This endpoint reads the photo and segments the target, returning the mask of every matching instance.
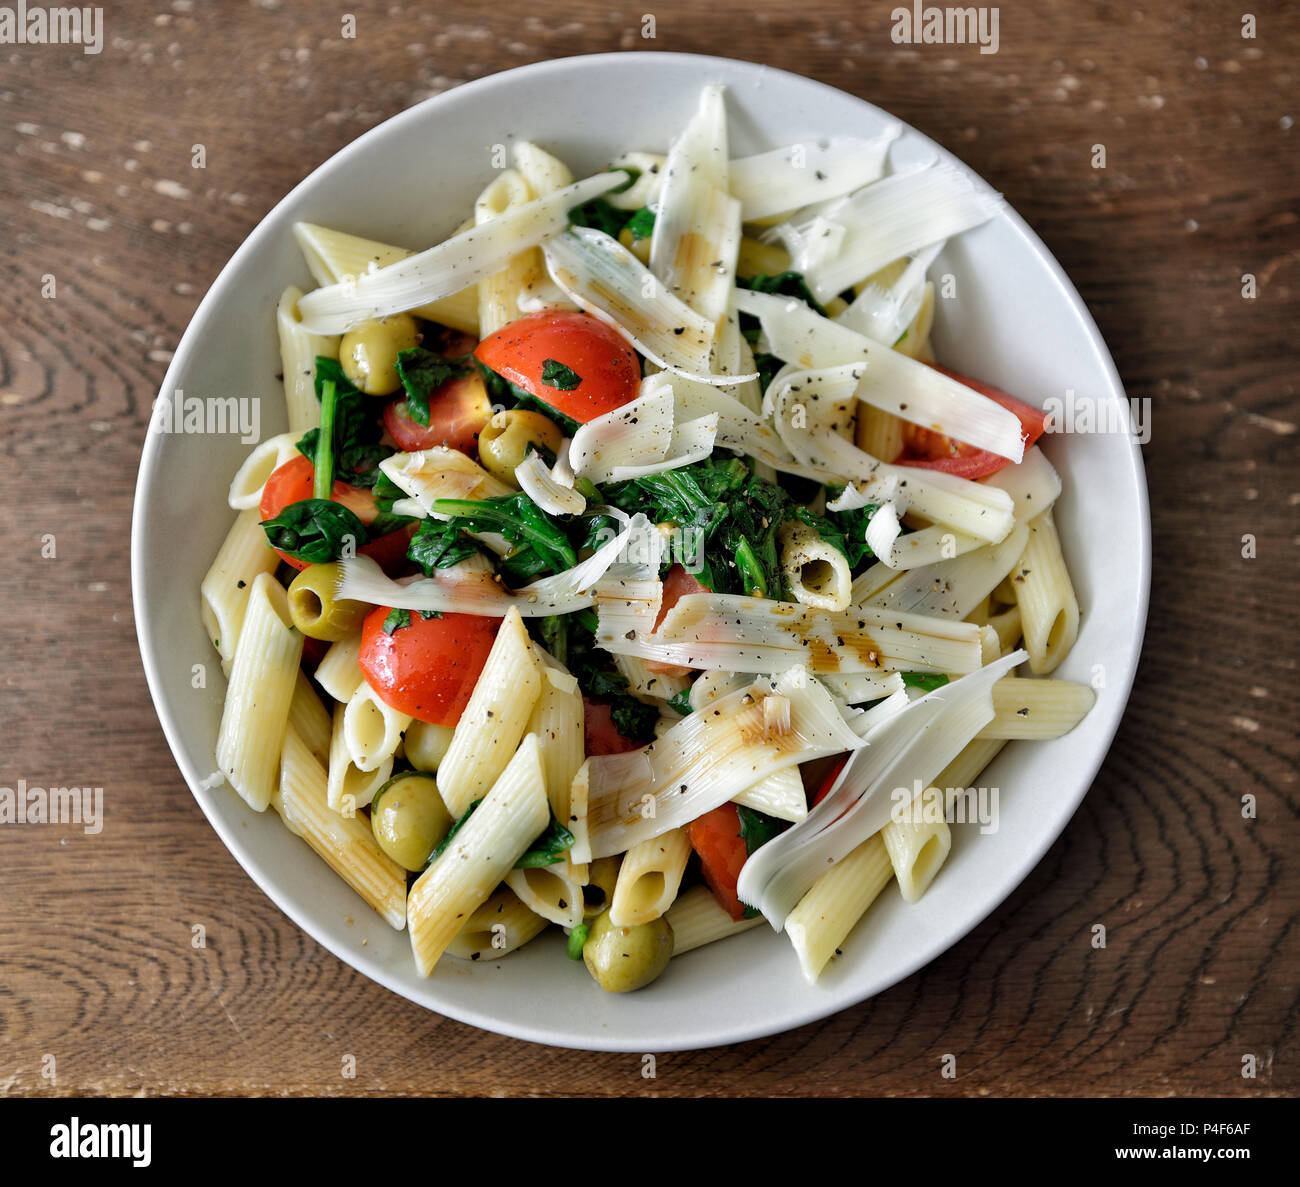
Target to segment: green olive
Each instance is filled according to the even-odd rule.
[[[588,884],[583,888],[584,900],[584,918],[589,920],[606,910],[611,904],[621,863],[621,855],[593,860],[588,867]]]
[[[334,592],[342,569],[338,562],[311,565],[297,574],[289,586],[287,593],[290,613],[295,627],[306,636],[336,643],[355,631],[372,608],[367,602],[338,598]]]
[[[377,841],[385,853],[405,869],[412,871],[423,870],[431,854],[450,829],[452,821],[432,776],[418,772],[404,772],[386,782],[371,802],[371,826]]]
[[[454,732],[451,727],[413,720],[404,735],[404,750],[406,759],[417,769],[424,772],[435,772],[449,747]]]
[[[606,911],[592,923],[583,950],[583,959],[589,971],[600,987],[611,993],[629,992],[641,988],[655,980],[666,968],[672,955],[674,940],[671,925],[662,917],[651,922],[631,927],[620,927],[612,924]]]
[[[515,409],[497,413],[480,432],[478,443],[479,460],[484,469],[500,480],[516,487],[515,470],[525,459],[530,449],[544,450],[553,455],[558,452],[563,441],[563,435],[555,423],[540,413]]]
[[[339,360],[344,372],[359,390],[369,395],[387,395],[397,391],[402,385],[396,369],[397,353],[415,347],[420,339],[415,319],[408,313],[392,315],[384,319],[366,321],[344,335],[340,344]]]

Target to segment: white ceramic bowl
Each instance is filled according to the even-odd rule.
[[[1116,731],[1134,675],[1145,621],[1150,561],[1146,486],[1138,451],[1126,436],[1055,436],[1044,445],[1066,484],[1056,515],[1083,613],[1079,642],[1058,676],[1088,681],[1099,666],[1106,680],[1094,711],[1063,740],[1009,745],[981,782],[1002,789],[1001,828],[988,836],[958,826],[949,862],[922,901],[909,907],[891,887],[863,920],[817,986],[805,985],[788,942],[765,927],[681,957],[650,989],[630,995],[605,995],[580,964],[565,959],[558,931],[494,965],[444,960],[428,981],[415,974],[406,932],[394,933],[274,817],[254,813],[225,785],[206,791],[200,784],[212,771],[224,686],[198,613],[198,585],[232,520],[225,498],[228,482],[248,450],[237,437],[149,434],[139,471],[132,545],[136,618],[143,661],[160,720],[182,773],[219,837],[254,880],[293,920],[338,957],[379,983],[444,1015],[519,1038],[561,1046],[642,1052],[692,1048],[756,1038],[820,1019],[892,986],[961,939],[1013,891],[1063,830],[1090,785]],[[817,136],[872,133],[887,118],[882,111],[820,83],[745,62],[677,54],[632,53],[589,56],[537,64],[469,83],[394,117],[337,153],[280,202],[241,246],[208,293],[179,345],[161,390],[195,396],[262,395],[262,435],[285,429],[272,311],[285,284],[311,285],[290,231],[294,220],[307,220],[419,249],[448,235],[492,174],[491,147],[512,137],[527,137],[553,150],[582,177],[631,147],[662,150],[695,108],[702,83],[726,84],[734,156]],[[1010,212],[948,246],[932,274],[954,274],[960,299],[940,302],[934,342],[939,360],[1039,403],[1068,389],[1103,402],[1125,399],[1114,366],[1084,305],[1057,263],[1017,214]],[[893,159],[948,154],[916,131],[906,130]],[[202,691],[191,688],[191,666],[202,661],[215,676]]]

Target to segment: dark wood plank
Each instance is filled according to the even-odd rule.
[[[1069,1094],[1292,1094],[1297,1090],[1296,669],[1296,386],[1293,342],[1300,243],[1295,108],[1300,9],[1257,4],[1258,36],[1242,39],[1239,13],[1203,0],[1134,6],[1061,0],[1001,10],[1000,50],[892,44],[888,7],[837,3],[790,9],[719,0],[705,14],[678,0],[655,5],[656,39],[641,38],[642,12],[587,2],[431,7],[357,1],[358,39],[343,41],[335,9],[271,2],[110,8],[105,52],[92,58],[67,47],[5,47],[0,56],[0,269],[0,412],[4,718],[0,778],[103,784],[112,826],[94,838],[63,828],[0,828],[0,1092],[118,1093]],[[127,565],[132,488],[151,398],[198,299],[257,220],[299,179],[362,131],[423,97],[499,69],[566,54],[644,48],[739,55],[804,73],[876,102],[949,146],[1001,189],[1057,254],[1095,314],[1131,394],[1155,401],[1154,435],[1146,450],[1156,550],[1150,630],[1130,711],[1085,806],[1030,878],[982,927],[920,973],[870,1002],[794,1033],[720,1050],[659,1057],[657,1080],[642,1081],[638,1057],[551,1051],[475,1031],[420,1010],[363,979],[306,938],[259,892],[216,841],[180,779],[155,721],[135,649]],[[941,1079],[939,1057],[957,1054],[959,1078]],[[1240,796],[1258,796],[1258,820],[1241,819]],[[1090,948],[1092,924],[1108,927],[1108,948]],[[41,1079],[44,1054],[56,1056],[56,1083]],[[207,949],[190,947],[192,924],[207,928]],[[1258,296],[1242,299],[1242,274],[1257,276]],[[1258,557],[1242,559],[1242,534],[1256,536]],[[341,1077],[342,1055],[356,1055],[357,1079]],[[1242,1079],[1245,1054],[1258,1057],[1258,1078]],[[193,145],[206,147],[207,169],[191,169]],[[1106,145],[1106,169],[1092,168],[1093,145]],[[40,556],[45,532],[56,537],[57,557]]]

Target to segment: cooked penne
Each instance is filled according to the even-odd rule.
[[[1060,680],[1004,677],[993,687],[994,719],[980,731],[978,737],[988,739],[1049,739],[1059,737],[1073,729],[1091,709],[1096,699],[1095,691],[1089,685]]]
[[[548,921],[529,909],[508,886],[501,886],[471,915],[446,948],[446,955],[472,961],[490,961],[500,959],[521,947],[545,930]]]
[[[277,308],[277,327],[290,435],[296,440],[306,431],[320,424],[320,404],[315,391],[316,359],[321,356],[338,358],[339,336],[313,334],[302,326],[297,302],[304,294],[296,285],[284,289]]]
[[[429,976],[443,952],[545,827],[550,818],[537,739],[530,734],[519,747],[474,811],[458,830],[448,848],[433,861],[411,888],[407,904],[408,927],[417,968],[422,976]]]
[[[765,921],[761,915],[756,914],[751,918],[736,920],[720,905],[711,891],[705,886],[696,886],[680,894],[666,912],[665,917],[672,928],[674,938],[673,957],[750,929]]]
[[[279,559],[267,543],[257,508],[240,512],[200,586],[202,621],[227,671],[234,655],[252,584],[257,575],[273,573]]]
[[[261,573],[253,580],[231,669],[216,750],[217,763],[224,776],[252,809],[261,812],[267,808],[274,785],[302,654],[302,636],[292,627],[285,590],[268,573]]]
[[[813,984],[860,918],[894,877],[894,870],[881,834],[877,833],[861,844],[817,880],[786,919],[784,929],[793,945],[805,979]]]
[[[391,761],[401,742],[403,733],[412,721],[412,717],[387,705],[364,679],[347,703],[344,714],[343,735],[348,754],[354,766],[361,772],[372,772],[386,760]]]
[[[542,919],[566,928],[573,928],[583,921],[584,901],[583,889],[586,879],[586,866],[574,864],[567,859],[550,866],[511,870],[506,876],[506,883],[524,905]]]
[[[371,771],[360,771],[352,761],[345,737],[345,704],[337,703],[334,708],[328,766],[327,801],[330,808],[345,815],[354,813],[371,802],[378,791],[391,775],[394,763],[391,756],[383,760]]]
[[[315,674],[315,679],[328,695],[338,702],[347,703],[361,686],[364,680],[359,664],[361,641],[360,630],[342,640],[332,644],[318,665]]]
[[[332,725],[330,712],[322,704],[306,674],[300,669],[297,674],[288,718],[289,724],[296,731],[316,760],[324,766],[328,766],[331,743]]]
[[[610,921],[618,927],[633,927],[661,917],[675,899],[687,861],[692,851],[685,827],[675,829],[631,847],[624,856],[610,909]]]
[[[266,482],[274,471],[298,454],[296,446],[299,434],[292,432],[269,438],[258,445],[237,472],[231,484],[228,501],[231,508],[237,510],[245,510],[259,507]]]
[[[512,608],[503,620],[495,642],[438,770],[439,789],[453,817],[459,817],[475,799],[480,798],[496,781],[511,760],[542,692],[542,668],[518,611]]]
[[[778,539],[781,555],[781,564],[789,589],[795,600],[804,605],[830,611],[843,611],[850,605],[852,578],[847,558],[843,552],[821,539],[816,530],[801,521],[791,520],[781,527]]]
[[[1031,670],[1037,675],[1045,675],[1055,670],[1073,646],[1079,630],[1079,606],[1064,558],[1052,511],[1048,510],[1029,522],[1029,535],[1022,554],[1012,569],[1011,578],[1021,616],[1021,623]]]
[[[271,802],[288,828],[305,840],[354,890],[396,930],[402,930],[406,921],[406,872],[381,850],[364,816],[345,817],[332,810],[326,801],[326,772],[292,726],[285,733],[277,788]]]
[[[792,767],[768,775],[734,797],[733,802],[781,820],[796,822],[805,818],[808,810],[805,790],[798,768]]]
[[[908,902],[916,902],[932,882],[951,850],[951,835],[946,819],[946,802],[942,790],[931,788],[923,791],[904,805],[897,805],[893,818],[881,831],[880,835],[886,849],[903,898]]]

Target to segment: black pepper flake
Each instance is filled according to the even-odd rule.
[[[246,587],[247,583],[242,579],[237,582],[237,588],[242,589]]]

